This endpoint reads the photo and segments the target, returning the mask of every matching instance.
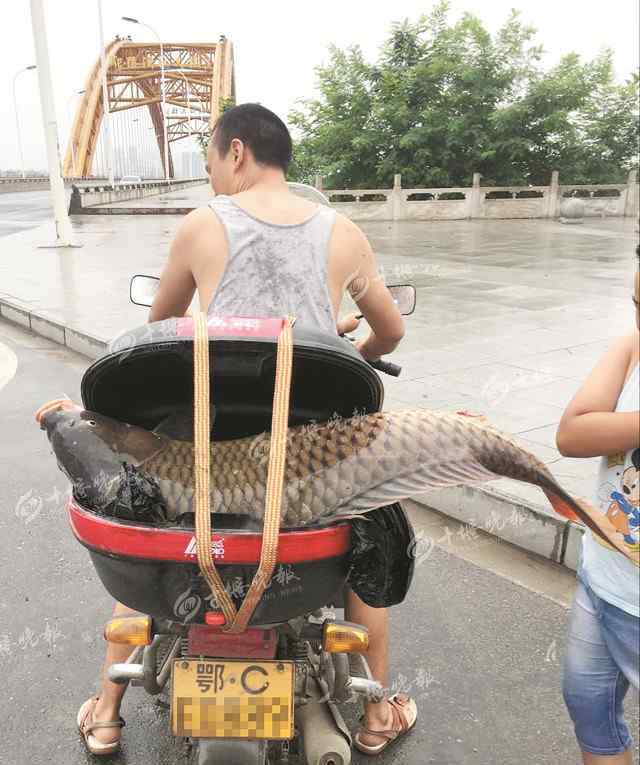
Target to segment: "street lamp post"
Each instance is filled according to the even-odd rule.
[[[84,94],[86,90],[82,89],[74,92],[70,98],[67,105],[70,128],[69,138],[72,157],[72,177],[76,179],[76,156],[73,138],[73,118],[72,103],[76,96]]]
[[[115,140],[116,126],[111,113],[110,107],[109,92],[107,74],[107,62],[104,38],[104,30],[102,8],[102,0],[97,0],[98,4],[99,28],[100,50],[102,78],[103,109],[105,128],[105,137],[108,175],[109,183],[112,188],[115,186],[115,179],[117,159]]]
[[[67,210],[64,183],[62,177],[55,107],[50,67],[43,0],[31,0],[31,19],[38,72],[41,107],[48,161],[50,193],[54,212],[56,235],[55,247],[65,247],[74,246],[72,242],[72,230]]]
[[[106,147],[109,183],[112,188],[115,184],[114,171],[114,159],[113,128],[109,103],[105,49],[104,38],[102,6],[102,0],[97,0],[100,50],[102,77],[103,112],[105,131]]]
[[[156,30],[149,25],[134,18],[123,16],[121,19],[127,22],[140,25],[150,30],[158,40],[160,48],[161,91],[162,112],[163,122],[164,167],[165,181],[169,182],[169,166],[168,143],[166,109],[165,76],[164,57],[164,52],[162,40]]]
[[[36,69],[36,65],[30,65],[20,70],[14,75],[13,82],[13,93],[16,128],[21,170],[21,176],[24,180],[25,174],[23,152],[20,131],[19,117],[17,104],[16,85],[17,76],[24,72]]]
[[[187,96],[187,119],[189,127],[189,138],[192,139],[192,124],[191,101],[191,92],[189,83],[184,73],[184,70],[180,68],[171,68],[170,71],[175,71],[184,79]],[[189,165],[191,174],[191,178],[193,178],[193,153],[190,146],[190,156]]]
[[[139,139],[140,129],[140,118],[132,118],[132,131],[134,135],[134,140]],[[137,173],[143,181],[144,179],[144,156],[141,151],[140,158],[137,164],[138,164],[139,172]],[[141,145],[141,141],[138,141],[139,145]]]
[[[148,127],[149,131],[152,131],[156,141],[162,136],[162,133],[155,132],[155,127]],[[155,168],[155,165],[152,157],[152,168]],[[153,171],[155,174],[155,169]],[[162,170],[162,165],[161,168]]]
[[[187,116],[189,128],[189,136],[190,140],[189,151],[190,156],[189,161],[189,165],[192,180],[194,176],[193,165],[193,152],[191,144],[193,137],[192,112],[191,111],[191,90],[188,81],[183,72],[180,72],[185,82],[187,93]]]

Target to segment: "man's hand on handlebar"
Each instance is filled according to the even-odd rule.
[[[366,338],[355,342],[355,346],[356,348],[366,360],[370,362],[375,361],[379,361],[381,357],[380,354],[371,353],[370,349],[366,346],[369,339],[370,338]]]
[[[391,376],[398,377],[402,368],[396,364],[386,361],[381,358],[381,354],[375,354],[371,347],[372,340],[371,335],[368,339],[356,342],[356,347],[366,361],[374,368],[378,371]]]
[[[358,328],[362,315],[351,313],[338,320],[337,325],[338,332],[341,336],[345,336],[353,342],[358,351],[368,363],[378,371],[396,377],[400,375],[401,371],[401,367],[391,362],[385,361],[381,358],[383,354],[388,352],[389,343],[381,340],[372,332],[364,339],[356,340],[347,334]],[[397,346],[397,341],[393,341],[393,347]]]
[[[339,335],[344,335],[347,333],[355,331],[360,325],[361,316],[355,313],[350,313],[338,319],[337,324],[337,330]]]

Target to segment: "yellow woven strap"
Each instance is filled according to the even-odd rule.
[[[239,633],[245,630],[265,590],[269,585],[277,560],[282,499],[286,459],[288,423],[293,351],[292,320],[287,318],[278,339],[270,448],[261,554],[259,566],[251,585],[233,622],[225,631],[229,633]]]
[[[212,549],[210,504],[210,399],[209,344],[207,318],[204,313],[198,313],[194,318],[194,459],[195,481],[195,530],[198,565],[214,596],[217,604],[223,611],[227,624],[232,624],[236,616],[236,609],[213,562]]]

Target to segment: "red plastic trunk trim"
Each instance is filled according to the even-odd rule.
[[[272,659],[276,656],[277,634],[274,629],[260,629],[250,628],[246,632],[238,634],[226,634],[219,629],[205,625],[193,625],[189,628],[188,637],[188,655],[193,656],[200,656],[242,659]]]
[[[191,530],[156,528],[110,519],[86,511],[71,498],[68,502],[67,509],[70,523],[77,540],[91,549],[125,557],[192,563],[197,563],[195,536]],[[280,534],[277,560],[281,563],[300,563],[345,555],[350,548],[350,524],[345,522],[326,528],[303,531],[285,531]],[[261,533],[231,532],[212,534],[212,548],[214,561],[224,564],[255,564],[259,562],[262,539]]]

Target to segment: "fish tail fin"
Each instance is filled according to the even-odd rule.
[[[607,517],[585,500],[575,500],[557,485],[553,489],[543,488],[544,492],[556,512],[565,517],[587,526],[594,534],[634,563],[636,566],[640,565],[637,553],[633,553],[624,543],[622,536],[611,523]]]
[[[572,504],[577,507],[579,506],[569,496],[566,500],[557,494],[546,489],[543,489],[544,492],[556,513],[564,517],[573,522],[579,523],[584,525],[588,525],[584,519],[584,514],[579,515],[572,506]]]

